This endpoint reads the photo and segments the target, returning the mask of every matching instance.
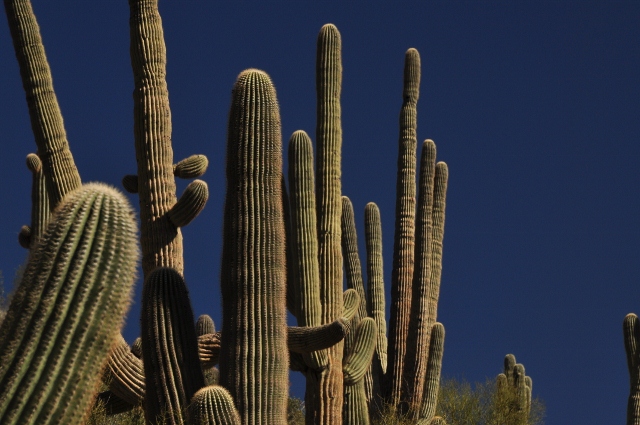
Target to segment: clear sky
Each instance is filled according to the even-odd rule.
[[[439,160],[448,162],[450,173],[445,229],[443,271],[438,318],[446,327],[443,375],[481,382],[500,373],[505,353],[513,353],[533,380],[533,393],[546,401],[548,425],[624,423],[629,383],[622,337],[622,320],[629,311],[640,313],[640,167],[640,2],[484,2],[368,2],[366,6],[352,2],[256,2],[252,1],[164,2],[160,3],[168,52],[168,81],[173,120],[173,147],[176,161],[195,153],[207,154],[211,164],[205,177],[211,194],[206,210],[184,230],[185,273],[196,315],[208,312],[221,325],[219,289],[226,125],[231,89],[238,72],[250,67],[264,69],[274,80],[281,108],[284,144],[297,128],[315,134],[315,42],[318,29],[328,21],[337,25],[343,40],[343,192],[353,200],[361,238],[364,206],[371,201],[378,203],[382,214],[386,282],[390,283],[398,132],[404,51],[415,46],[422,56],[422,83],[418,108],[418,140],[432,138],[437,144]],[[136,172],[132,119],[132,76],[129,57],[128,2],[34,1],[71,147],[83,181],[103,181],[119,186],[122,175]],[[30,176],[23,159],[35,149],[28,113],[5,18],[0,19],[0,182],[0,267],[10,288],[15,269],[24,261],[25,252],[16,242],[20,226],[30,221]],[[140,284],[124,335],[131,342],[139,332]],[[292,372],[293,390],[301,397],[302,376]],[[179,194],[187,183],[179,181]]]

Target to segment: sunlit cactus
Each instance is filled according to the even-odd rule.
[[[240,425],[241,421],[231,396],[227,390],[220,386],[207,386],[198,391],[193,397],[191,402],[187,410],[187,416],[186,425]]]
[[[0,422],[4,424],[51,423],[80,424],[92,405],[107,357],[116,341],[131,299],[138,253],[136,238],[136,225],[132,209],[123,195],[108,186],[90,183],[69,194],[55,212],[40,243],[31,255],[25,272],[0,330]]]

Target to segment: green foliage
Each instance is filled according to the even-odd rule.
[[[287,410],[287,425],[305,425],[305,414],[304,401],[295,397],[289,397],[288,401]]]
[[[518,409],[518,394],[514,388],[508,387],[506,391],[499,391],[495,381],[490,379],[483,383],[472,384],[464,380],[447,379],[441,382],[437,411],[437,415],[442,416],[448,425],[543,425],[545,408],[543,402],[537,398],[532,400],[530,413],[527,418],[526,413]]]

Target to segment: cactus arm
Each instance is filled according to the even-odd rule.
[[[372,380],[372,396],[380,397],[381,391],[381,386],[387,366],[387,344],[385,310],[385,294],[383,274],[382,239],[380,213],[376,203],[368,203],[365,208],[365,242],[367,261],[367,279],[369,315],[375,320],[377,329],[376,346],[371,366]],[[381,400],[375,398],[373,403],[380,404]]]
[[[409,410],[416,410],[421,403],[428,358],[429,340],[431,328],[435,322],[435,317],[429,316],[430,296],[430,291],[435,282],[431,282],[432,224],[434,193],[436,148],[432,141],[428,140],[424,142],[421,157],[417,215],[416,219],[415,258],[415,267],[413,280],[412,295],[411,318],[409,323],[408,340],[405,364],[404,399],[408,404]]]
[[[414,270],[415,194],[415,187],[417,136],[416,132],[417,122],[416,118],[417,114],[416,109],[419,94],[420,74],[420,58],[416,49],[409,49],[405,56],[403,91],[403,103],[400,115],[400,127],[396,197],[396,212],[391,294],[391,305],[388,347],[388,367],[383,390],[386,399],[393,405],[397,405],[401,398],[404,363],[411,305],[411,286]]]
[[[357,320],[361,318],[367,317],[367,299],[363,282],[361,265],[357,247],[357,238],[353,205],[348,197],[342,195],[342,213],[341,218],[342,240],[342,246],[343,258],[347,287],[356,291],[359,296]]]
[[[171,116],[166,79],[166,51],[161,19],[158,9],[157,0],[130,0],[130,51],[134,82],[134,134],[137,163],[138,189],[140,208],[142,258],[142,266],[145,278],[156,267],[171,267],[183,274],[183,250],[181,233],[165,214],[176,204],[176,191],[173,167],[173,152],[171,144]]]
[[[200,154],[196,155],[193,155],[180,161],[173,166],[173,172],[176,177],[183,179],[196,178],[205,174],[209,164],[208,159],[205,155]]]
[[[222,387],[216,385],[202,388],[194,395],[186,414],[187,416],[186,425],[241,425],[240,417],[234,405],[233,399],[228,391]]]
[[[167,213],[170,222],[177,228],[187,226],[204,208],[209,197],[207,184],[201,180],[194,180],[186,187],[182,195]]]
[[[244,71],[239,75],[233,89],[227,136],[227,185],[225,205],[221,284],[223,303],[223,318],[220,363],[221,384],[232,394],[243,424],[286,424],[288,384],[288,362],[286,312],[286,260],[284,220],[282,206],[282,147],[279,109],[273,84],[266,73],[254,69]]]
[[[440,323],[435,323],[432,327],[430,334],[431,335],[428,353],[428,361],[424,383],[423,398],[422,396],[419,418],[423,420],[432,420],[435,414],[439,389],[443,355],[445,331],[444,326]]]
[[[217,332],[215,333],[207,334],[198,336],[198,351],[200,360],[203,366],[212,366],[218,363],[219,359],[220,350],[221,332]]]
[[[364,379],[365,374],[369,367],[375,348],[377,331],[377,327],[374,319],[366,317],[362,320],[356,329],[353,344],[344,360],[343,368],[345,385],[352,385]]]
[[[144,399],[146,387],[144,373],[144,367],[142,361],[132,353],[125,340],[120,335],[115,347],[111,353],[108,361],[105,375],[102,379],[109,383],[109,389],[120,398],[132,405],[141,405]]]
[[[122,179],[121,183],[125,191],[132,194],[137,194],[138,192],[138,176],[136,175],[125,175]]]
[[[45,53],[39,28],[29,0],[5,0],[4,5],[25,92],[31,121],[31,125],[45,177],[50,206],[52,211],[67,193],[81,186],[81,180],[68,144],[62,116],[54,90],[50,68]]]
[[[197,351],[197,337],[195,331],[193,314],[184,279],[176,270],[169,268],[156,268],[147,278],[143,288],[141,330],[146,386],[144,404],[146,420],[155,424],[163,418],[170,424],[182,424],[182,413],[197,390],[205,386]]]
[[[31,212],[31,224],[29,228],[29,237],[26,246],[22,244],[24,226],[21,230],[19,240],[20,240],[23,247],[31,249],[42,235],[44,231],[49,218],[50,212],[48,196],[46,186],[46,181],[42,167],[42,162],[36,154],[32,153],[27,155],[26,162],[28,168],[32,174],[32,188],[31,199],[32,203]]]
[[[333,323],[316,327],[298,327],[288,326],[288,337],[287,344],[290,351],[303,354],[328,348],[343,340],[348,333],[348,328],[347,319],[343,318],[335,321]]]
[[[100,374],[118,334],[130,302],[138,254],[136,240],[136,226],[132,210],[124,196],[107,186],[92,183],[68,195],[52,217],[44,236],[31,256],[6,318],[0,327],[0,422],[4,424],[43,423],[79,424],[88,412],[97,391]]]
[[[358,316],[359,308],[361,304],[361,299],[358,293],[355,289],[351,288],[346,290],[343,294],[343,317],[349,320],[354,320]]]
[[[198,337],[203,336],[201,335],[211,334],[215,333],[215,324],[213,320],[210,315],[206,314],[201,314],[198,318],[196,322],[196,333]]]

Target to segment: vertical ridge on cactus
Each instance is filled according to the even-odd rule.
[[[240,425],[241,421],[238,413],[234,405],[232,397],[226,389],[220,386],[214,385],[200,389],[193,397],[187,411],[187,425]]]
[[[198,342],[194,325],[193,314],[185,282],[181,275],[172,268],[156,268],[147,278],[143,289],[141,329],[146,386],[144,404],[146,421],[162,423],[161,418],[170,424],[182,424],[182,415],[196,391],[205,386],[198,355]]]
[[[136,241],[136,225],[132,210],[124,196],[108,186],[90,183],[69,194],[56,211],[41,241],[31,256],[6,318],[0,327],[0,422],[4,424],[47,423],[77,424],[82,422],[97,392],[101,371],[115,342],[131,299],[138,253]]]
[[[630,313],[625,318],[623,322],[623,328],[624,342],[630,381],[630,388],[627,406],[627,425],[640,425],[640,331],[640,321],[635,313]]]
[[[440,323],[434,323],[430,332],[430,343],[428,353],[428,358],[424,381],[424,387],[423,391],[424,395],[421,400],[422,403],[419,414],[420,419],[432,420],[435,415],[440,382],[444,344],[444,339],[445,333],[444,326]]]
[[[32,153],[27,156],[26,160],[27,166],[32,173],[31,212],[31,232],[29,240],[29,246],[31,249],[41,237],[46,227],[50,214],[50,208],[48,195],[46,187],[46,181],[41,161],[37,154]]]
[[[221,383],[231,393],[243,424],[285,424],[288,395],[288,362],[286,312],[286,262],[284,216],[282,198],[282,147],[279,109],[274,88],[268,75],[261,71],[252,69],[241,72],[233,88],[227,135],[227,185],[225,203],[221,285],[223,304],[223,317],[220,362]]]
[[[42,162],[50,205],[52,211],[67,193],[81,186],[81,180],[69,147],[61,113],[53,87],[52,77],[39,30],[39,27],[29,0],[5,0],[4,4],[15,51],[27,100],[32,129],[38,149],[38,154]]]
[[[415,185],[417,137],[416,133],[417,121],[417,103],[419,94],[420,74],[420,56],[414,48],[406,51],[405,60],[403,90],[403,103],[400,115],[400,127],[396,197],[396,213],[391,294],[391,313],[389,326],[388,371],[384,388],[385,398],[393,405],[400,403],[403,381],[404,365],[411,304],[411,284],[413,279],[414,265],[415,209],[416,190]]]

